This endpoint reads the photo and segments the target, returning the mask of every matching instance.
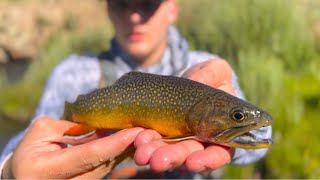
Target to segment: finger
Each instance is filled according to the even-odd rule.
[[[44,136],[44,134],[49,135],[49,136],[54,135],[54,137],[60,137],[63,133],[64,131],[77,124],[72,122],[67,121],[54,119],[46,116],[43,116],[34,121],[31,126],[27,134],[30,138],[34,139],[38,139],[38,138],[42,139]]]
[[[152,170],[156,172],[161,172],[181,166],[185,161],[189,155],[196,151],[203,150],[204,146],[199,142],[194,140],[187,140],[185,141],[177,142],[177,143],[164,146],[158,149],[153,153],[149,164],[150,164]]]
[[[76,124],[74,123],[62,120],[58,120],[48,117],[44,116],[37,119],[32,123],[26,134],[23,139],[27,139],[29,141],[23,140],[20,142],[19,147],[24,146],[32,147],[35,148],[39,149],[40,147],[45,149],[41,149],[43,150],[52,152],[51,151],[59,150],[64,147],[64,145],[61,141],[63,133],[66,130]]]
[[[113,168],[123,160],[125,160],[124,159],[123,155],[122,157],[117,157],[115,160],[111,161],[107,161],[106,163],[102,164],[101,164],[93,169],[86,172],[82,174],[77,175],[69,179],[101,179],[105,177],[106,175],[110,173]]]
[[[195,65],[193,66],[184,73],[183,76],[184,77],[194,80],[213,87],[218,87],[227,84],[232,84],[232,71],[231,67],[225,60],[221,59],[212,59],[214,60],[209,60]]]
[[[79,175],[77,175],[69,179],[101,179],[105,177],[112,169],[114,167],[115,161],[110,161],[95,167],[95,168],[84,173]]]
[[[220,146],[216,145],[212,145],[203,150],[195,152],[188,157],[185,164],[188,170],[192,171],[197,172],[208,170],[213,170],[218,168],[226,164],[230,163],[232,155],[232,153],[228,147]]]
[[[33,139],[38,142],[40,142],[47,143],[48,147],[53,148],[56,147],[57,149],[56,150],[60,149],[66,144],[77,145],[85,143],[105,136],[108,132],[109,133],[113,131],[97,131],[87,136],[79,137],[65,137],[64,138],[63,133],[71,127],[77,124],[72,122],[67,121],[54,119],[49,117],[42,117],[38,119],[32,124],[32,125],[26,136]]]
[[[66,136],[62,137],[58,142],[66,144],[74,145],[78,145],[86,143],[90,141],[104,137],[108,135],[110,135],[116,132],[117,131],[109,130],[98,130],[86,136],[78,136],[74,137]]]
[[[60,172],[56,177],[64,177],[66,174],[70,176],[74,176],[88,171],[93,169],[101,164],[114,159],[128,148],[133,142],[136,136],[139,132],[143,130],[142,128],[131,128],[119,132],[110,136],[99,139],[83,144],[69,148],[63,149],[61,151],[48,153],[47,161],[52,161],[50,169],[51,169],[51,172]],[[68,162],[69,166],[60,166]]]
[[[111,172],[112,169],[128,157],[127,154],[131,156],[134,153],[135,149],[133,146],[129,146],[131,147],[127,149],[121,155],[117,156],[114,160],[108,161],[105,163],[98,166],[93,169],[76,176],[71,179],[80,179],[78,178],[85,179],[100,179],[104,178],[107,174]],[[132,168],[126,170],[130,170],[125,172],[121,171],[112,172],[112,175],[109,177],[112,179],[119,179],[115,177],[122,177],[128,175],[130,176],[136,173],[136,169],[130,169]]]
[[[234,96],[236,96],[234,87],[233,87],[232,83],[227,83],[225,84],[224,84],[220,86],[216,87],[216,88],[224,91]]]
[[[139,165],[144,165],[148,164],[150,159],[153,152],[160,147],[167,145],[166,143],[160,140],[160,139],[162,136],[157,132],[154,130],[148,129],[139,133],[136,138],[134,144],[137,149],[135,154],[134,156],[135,162]]]
[[[136,151],[134,155],[134,159],[136,163],[136,164],[141,165],[146,165],[148,164],[151,157],[154,151],[155,151],[159,148],[168,145],[168,144],[160,140],[154,140],[149,143],[142,144],[138,146],[136,146]]]
[[[140,145],[148,143],[154,140],[162,138],[162,136],[157,132],[154,130],[148,129],[146,130],[145,130],[139,133],[136,138],[134,144],[136,147]]]

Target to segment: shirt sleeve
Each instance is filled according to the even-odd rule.
[[[0,163],[0,179],[4,178],[1,176],[3,176],[2,172],[3,173],[2,171],[4,167],[6,162],[10,159],[13,153],[12,152],[10,153],[4,157],[3,161]]]
[[[75,55],[72,55],[66,59],[56,66],[49,77],[43,92],[40,102],[38,106],[34,117],[31,121],[31,123],[36,119],[42,116],[49,116],[53,118],[59,119],[63,114],[64,108],[64,104],[66,101],[71,102],[75,101],[75,100],[79,94],[84,94],[89,92],[96,88],[97,88],[100,76],[100,68],[98,64],[98,61],[88,57]],[[15,136],[8,142],[3,151],[0,158],[0,163],[14,150],[16,146],[21,140],[24,136],[28,128]]]

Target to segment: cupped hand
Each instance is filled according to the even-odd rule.
[[[179,167],[180,166],[185,166],[189,171],[198,172],[210,170],[214,170],[227,164],[231,161],[233,154],[233,150],[231,148],[213,144],[208,145],[194,140],[187,140],[174,143],[168,143],[161,140],[160,141],[161,135],[153,130],[145,130],[139,133],[135,141],[136,150],[134,158],[136,163],[140,165],[145,165],[149,164],[151,169],[156,172],[161,172]],[[194,65],[183,74],[183,77],[191,79],[225,91],[233,95],[235,94],[231,79],[232,75],[232,70],[229,64],[225,60],[217,59],[210,60]]]
[[[183,165],[190,171],[197,172],[212,170],[216,169],[224,165],[229,163],[233,154],[233,150],[227,147],[212,144],[208,145],[202,143],[195,140],[186,140],[175,143],[168,143],[161,140],[161,135],[153,130],[146,130],[140,133],[139,133],[136,139],[135,144],[137,148],[134,158],[135,158],[135,162],[139,165],[145,165],[149,164],[151,169],[155,172],[161,172],[173,169]]]
[[[131,146],[138,133],[144,129],[141,128],[135,128],[123,130],[112,135],[104,137],[101,133],[96,133],[88,137],[79,140],[67,139],[62,134],[68,129],[74,125],[74,123],[62,120],[57,120],[47,117],[42,117],[34,122],[14,152],[10,160],[12,173],[15,178],[39,178],[48,179],[57,178],[61,179],[70,178],[101,178],[111,171],[121,154]],[[66,148],[66,144],[72,144],[72,147]]]

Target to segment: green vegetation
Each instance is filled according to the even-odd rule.
[[[74,34],[63,31],[51,37],[48,41],[46,45],[42,48],[42,52],[38,58],[39,59],[34,60],[23,79],[19,83],[9,85],[1,75],[0,84],[3,88],[0,89],[0,110],[0,119],[13,119],[23,121],[30,119],[33,115],[39,100],[46,81],[53,67],[63,59],[73,53],[97,53],[107,48],[108,40],[111,36],[111,31],[106,30],[106,27],[97,27],[94,29],[89,28],[80,34]]]
[[[246,166],[227,166],[225,178],[320,178],[320,161],[319,142],[320,132],[317,127],[320,116],[318,114],[320,107],[320,35],[313,30],[313,25],[320,20],[319,2],[315,0],[222,0],[181,0],[181,13],[177,26],[190,43],[191,48],[213,52],[228,60],[233,66],[235,71],[239,77],[239,82],[249,101],[269,111],[274,117],[274,139],[275,143],[264,159],[254,164]],[[0,74],[0,92],[0,117],[9,117],[13,119],[30,119],[39,99],[46,79],[54,66],[62,59],[72,53],[97,52],[105,48],[111,33],[104,28],[90,29],[80,35],[71,33],[76,22],[76,18],[67,17],[64,28],[61,32],[53,36],[43,48],[40,56],[31,66],[24,79],[16,84],[8,85]],[[38,23],[43,24],[42,20]]]
[[[320,172],[318,168],[320,164],[319,151],[315,150],[320,147],[319,142],[320,132],[315,130],[320,117],[318,113],[320,108],[320,79],[319,75],[320,61],[319,42],[315,41],[316,37],[311,28],[316,19],[320,22],[319,14],[313,13],[320,8],[314,8],[317,1],[306,1],[304,5],[302,1],[270,0],[226,0],[222,1],[216,0],[201,0],[197,1],[185,0],[180,2],[184,11],[180,18],[178,26],[189,41],[192,48],[207,50],[213,52],[230,61],[239,77],[240,84],[248,100],[269,111],[275,119],[273,132],[275,144],[270,150],[266,158],[257,164],[243,167],[227,167],[226,178],[251,178],[259,176],[263,178],[320,178]]]

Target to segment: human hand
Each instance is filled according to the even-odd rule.
[[[146,130],[139,133],[135,141],[135,145],[137,149],[134,157],[135,161],[138,165],[144,165],[149,164],[151,169],[156,172],[161,172],[175,168],[184,165],[189,171],[198,172],[210,170],[214,170],[230,162],[233,155],[233,150],[231,148],[213,144],[208,145],[194,140],[186,140],[172,144],[160,140],[161,136],[160,134],[153,130]],[[232,70],[230,66],[225,60],[215,59],[194,65],[183,74],[184,77],[200,82],[225,91],[233,95],[235,94],[232,84]]]
[[[227,92],[232,95],[235,95],[234,86],[233,88],[232,79],[232,71],[231,67],[225,60],[219,59],[212,59],[214,60],[210,60],[197,64],[196,64],[187,70],[186,70],[182,76],[183,77],[205,84],[224,91]]]
[[[14,152],[9,164],[13,175],[16,178],[32,178],[51,179],[56,178],[60,179],[73,178],[102,178],[118,163],[117,159],[122,156],[121,154],[130,146],[139,132],[143,130],[142,128],[137,128],[127,129],[106,137],[104,137],[105,134],[98,132],[86,138],[78,139],[80,140],[67,139],[63,137],[63,133],[68,129],[74,125],[74,123],[62,120],[57,120],[47,117],[42,117],[34,122]],[[66,144],[72,144],[72,147],[66,148]]]

